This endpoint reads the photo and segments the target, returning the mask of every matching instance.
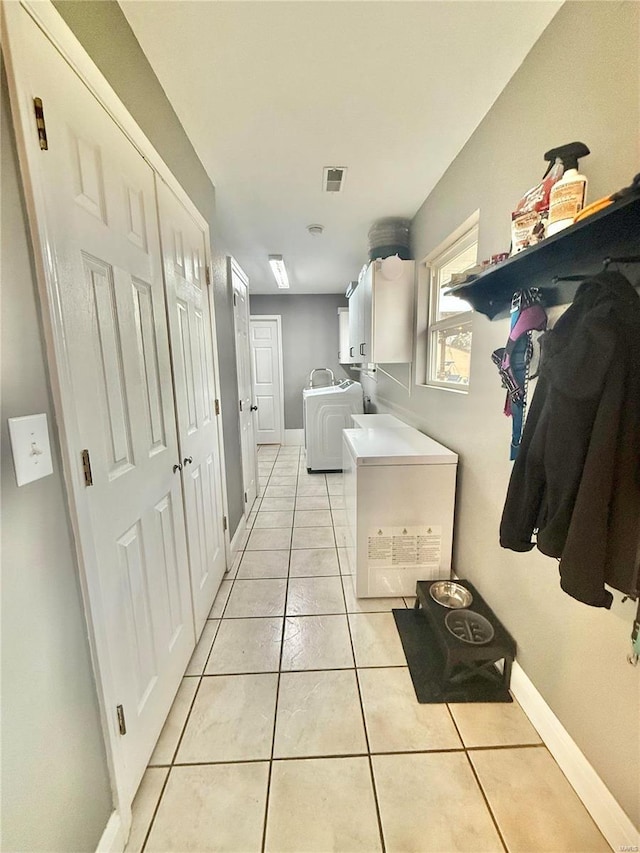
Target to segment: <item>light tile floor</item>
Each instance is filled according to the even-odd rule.
[[[301,449],[264,446],[258,451],[263,497],[257,501],[235,562],[224,580],[134,802],[133,823],[127,851],[185,853],[205,851],[346,853],[385,850],[389,853],[512,851],[597,851],[610,849],[518,704],[418,705],[390,609],[413,605],[413,598],[356,600],[343,549],[344,518],[340,474],[308,475]]]

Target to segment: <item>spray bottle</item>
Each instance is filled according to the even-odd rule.
[[[578,159],[589,154],[589,149],[584,143],[574,142],[549,151],[545,155],[545,159],[559,158],[564,166],[564,172],[562,178],[556,182],[551,190],[547,236],[551,236],[574,223],[575,218],[586,204],[587,178],[578,172]]]

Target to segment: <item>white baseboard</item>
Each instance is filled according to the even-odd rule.
[[[240,542],[246,529],[246,518],[243,514],[239,522],[230,544],[230,551],[231,563],[232,563],[239,549]]]
[[[609,844],[615,850],[640,850],[640,834],[589,762],[518,663],[514,660],[511,681],[511,691],[538,732],[546,746]]]
[[[304,429],[285,429],[284,434],[284,446],[304,446]]]
[[[109,819],[96,849],[96,853],[122,853],[125,847],[126,839],[123,826],[119,812],[113,811]]]

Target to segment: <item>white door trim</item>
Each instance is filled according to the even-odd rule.
[[[34,253],[36,276],[41,304],[46,354],[51,378],[53,405],[60,437],[61,457],[88,633],[90,652],[96,679],[97,694],[115,810],[109,819],[110,833],[120,819],[123,839],[129,835],[132,796],[124,784],[123,763],[115,714],[116,694],[107,639],[107,625],[98,578],[96,555],[80,462],[75,453],[79,445],[78,424],[63,326],[58,281],[46,219],[44,199],[38,177],[37,153],[33,141],[35,129],[31,98],[23,98],[22,82],[26,68],[38,58],[22,55],[20,49],[21,31],[34,22],[83,81],[138,151],[172,190],[207,234],[206,267],[211,268],[210,237],[207,223],[99,70],[49,0],[22,0],[1,4],[3,53],[5,58],[22,180]],[[218,440],[222,471],[224,513],[228,515],[222,421],[220,416]],[[211,334],[216,357],[215,370],[216,395],[220,400],[220,383],[214,307],[211,299]],[[229,530],[224,536],[228,564],[230,551]]]
[[[280,410],[281,412],[281,424],[280,445],[284,445],[285,431],[284,402],[285,395],[284,390],[283,351],[282,324],[281,315],[264,315],[250,314],[249,321],[276,321],[278,332],[278,339],[279,343],[278,350],[279,377],[281,392]]]

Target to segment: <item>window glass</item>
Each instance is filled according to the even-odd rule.
[[[477,265],[478,229],[477,223],[460,237],[455,238],[428,262],[431,284],[430,288],[427,384],[454,388],[458,390],[468,390],[470,379],[470,367],[472,343],[471,305],[457,296],[444,292],[457,283],[451,278]]]

